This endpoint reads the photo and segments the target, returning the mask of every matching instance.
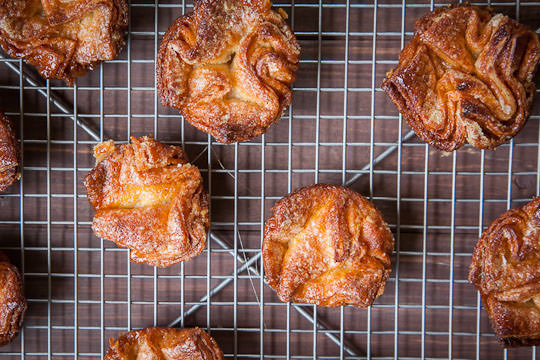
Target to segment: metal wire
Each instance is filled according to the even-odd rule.
[[[107,348],[107,338],[135,328],[156,325],[206,327],[220,342],[227,358],[363,359],[368,358],[483,358],[488,350],[489,357],[536,356],[536,349],[503,351],[495,347],[492,329],[481,325],[486,322],[479,296],[471,289],[469,302],[463,302],[457,289],[468,283],[461,275],[461,259],[470,259],[470,252],[456,249],[458,232],[483,232],[487,206],[511,207],[529,200],[526,196],[540,193],[540,125],[538,131],[539,142],[513,141],[500,147],[508,156],[507,171],[488,164],[495,155],[481,151],[477,170],[459,153],[452,154],[451,166],[432,168],[444,155],[432,152],[430,147],[414,140],[414,133],[404,126],[401,115],[388,115],[387,108],[377,101],[380,90],[377,69],[397,64],[397,52],[390,60],[381,58],[380,41],[396,37],[402,47],[412,34],[407,24],[407,13],[434,8],[433,2],[350,1],[326,2],[293,1],[279,5],[289,12],[291,25],[300,41],[314,40],[314,58],[302,57],[301,67],[315,65],[316,71],[315,86],[297,85],[293,96],[316,95],[311,112],[297,112],[294,104],[280,120],[286,124],[287,139],[266,135],[252,142],[230,145],[232,156],[222,168],[216,168],[215,158],[223,155],[227,148],[208,137],[204,141],[186,137],[186,124],[181,120],[180,133],[176,141],[187,148],[202,146],[207,155],[202,172],[207,179],[207,189],[212,200],[231,203],[232,220],[223,220],[212,211],[212,224],[201,270],[183,263],[175,275],[153,268],[150,274],[129,263],[129,253],[94,238],[95,247],[81,241],[90,232],[88,219],[80,214],[80,179],[90,168],[80,166],[82,156],[88,156],[88,147],[115,134],[113,118],[125,119],[125,137],[114,140],[127,141],[131,134],[138,133],[133,121],[147,118],[152,120],[146,126],[158,139],[164,132],[161,120],[176,121],[181,117],[160,109],[155,86],[141,85],[134,80],[134,66],[155,63],[139,55],[134,44],[141,39],[152,42],[152,51],[155,59],[162,33],[159,29],[165,11],[189,12],[192,5],[185,2],[174,4],[156,1],[129,3],[131,9],[125,57],[102,64],[89,77],[97,77],[98,85],[76,85],[71,87],[41,80],[19,60],[0,58],[5,69],[16,76],[17,81],[0,86],[5,91],[17,91],[19,106],[6,114],[19,119],[23,176],[16,190],[0,195],[0,201],[16,199],[19,205],[14,221],[9,208],[0,219],[1,228],[18,226],[19,246],[3,246],[5,251],[17,251],[26,282],[38,279],[46,281],[45,295],[29,296],[30,309],[25,328],[16,342],[0,350],[0,357],[41,358],[102,358]],[[392,204],[396,216],[389,221],[396,239],[393,273],[384,296],[366,311],[343,307],[334,313],[309,305],[280,303],[265,285],[260,248],[268,206],[281,196],[271,189],[275,176],[286,175],[286,191],[331,177],[335,182],[355,187],[368,177],[366,195],[377,204]],[[522,149],[536,150],[538,168],[515,171],[514,154]],[[25,116],[44,120],[46,132],[45,139],[30,138],[24,130]],[[352,31],[351,16],[358,11],[372,11],[371,31]],[[127,73],[121,86],[107,84],[104,67],[125,64]],[[326,66],[343,66],[343,87],[326,86],[323,76]],[[151,32],[133,27],[135,9],[148,9],[154,17]],[[459,195],[458,178],[479,178],[480,193],[470,197]],[[457,218],[460,205],[478,206],[478,224],[460,224]],[[352,86],[351,67],[369,65],[370,86]],[[99,93],[99,114],[79,112],[79,105],[87,101],[81,92]],[[327,11],[344,9],[343,30],[325,30]],[[393,140],[378,140],[379,122],[391,120],[398,124],[397,137]],[[125,111],[109,112],[105,106],[107,93],[125,93]],[[343,94],[342,113],[328,116],[323,98],[332,94]],[[69,139],[57,138],[52,125],[59,119],[70,119],[75,125]],[[53,173],[72,174],[71,192],[54,192]],[[380,31],[385,24],[384,10],[399,10],[400,31]],[[25,161],[24,151],[33,146],[46,146],[45,160],[36,164]],[[514,7],[516,19],[528,9],[538,9],[540,2],[516,2],[496,3],[500,7]],[[506,178],[506,197],[496,197],[486,185],[488,180],[502,176]],[[537,181],[528,194],[515,196],[514,179],[532,177]],[[70,199],[73,209],[73,217],[58,219],[53,201]],[[436,230],[450,235],[448,250],[433,249],[429,239]],[[296,123],[310,123],[315,130],[313,140],[295,140]],[[72,163],[55,161],[51,148],[65,145],[72,146]],[[370,38],[370,45],[362,51],[370,60],[352,58],[351,41]],[[74,235],[68,245],[56,243],[52,230],[70,225]],[[358,93],[369,99],[368,115],[351,110],[351,97]],[[430,287],[439,285],[448,287],[447,303],[430,303]],[[450,198],[442,196],[430,190],[440,176],[450,178]],[[323,121],[340,121],[342,128],[337,137],[330,139],[322,133]],[[147,109],[134,111],[136,101],[132,98],[143,92],[152,93],[153,105]],[[327,39],[344,46],[343,59],[325,57]],[[57,297],[54,282],[72,278],[72,296]],[[239,181],[244,176],[260,176],[257,189],[246,195]],[[33,253],[45,254],[46,270],[38,271],[24,259]],[[69,272],[56,270],[57,255],[63,253],[72,256],[73,268]],[[312,167],[295,162],[295,151],[313,148]],[[370,129],[367,138],[359,140],[348,131],[355,122],[362,122]],[[24,179],[45,173],[45,193],[28,186]],[[323,160],[323,150],[337,148],[339,167],[330,167]],[[219,192],[219,175],[234,177],[232,192],[223,195]],[[404,162],[408,152],[419,152],[423,170],[413,169]],[[36,201],[45,208],[45,220],[30,218],[27,211],[35,204],[28,201]],[[43,243],[28,242],[28,226],[46,231]],[[442,278],[429,273],[432,260],[438,264],[447,261],[448,273]],[[433,325],[430,315],[448,310],[446,330]],[[474,313],[473,327],[465,331],[460,325],[459,314],[466,311]],[[260,151],[258,167],[247,166],[241,159],[253,149]],[[379,180],[394,176],[395,195],[380,191]],[[30,109],[24,99],[28,91],[33,91],[46,101]],[[421,178],[422,195],[407,193],[407,180]],[[81,259],[96,256],[98,270],[93,274],[80,265]],[[416,206],[423,220],[417,224],[404,214],[405,206]],[[117,273],[110,255],[124,254],[125,273]],[[95,279],[93,291],[100,293],[95,299],[81,294],[83,284]],[[431,211],[432,207],[450,205],[450,222]],[[242,220],[240,213],[244,203],[258,215],[258,220]],[[261,239],[244,245],[242,238],[254,227]],[[316,21],[312,24],[297,12],[308,9],[317,10]],[[282,152],[287,163],[285,168],[267,156],[276,151]],[[177,297],[171,301],[164,291],[170,286],[170,281],[177,281]],[[192,298],[194,280],[205,284],[202,296]],[[414,277],[406,269],[410,261],[419,261],[422,267]],[[138,282],[148,280],[150,297],[139,294]],[[256,300],[245,300],[245,282],[249,281]],[[174,306],[177,315],[165,318],[159,310]],[[416,248],[401,247],[411,236],[421,245]],[[125,310],[124,325],[115,320],[115,309]],[[97,306],[98,317],[80,310],[85,306]],[[412,285],[417,285],[421,295],[418,303],[407,300],[415,295]],[[223,310],[232,308],[230,322],[223,323]],[[112,286],[114,280],[125,280],[125,288]],[[58,313],[63,305],[73,305],[73,311]],[[355,153],[366,148],[369,155],[359,159]],[[73,93],[71,103],[63,99],[65,90]],[[534,113],[529,121],[539,123],[540,114]],[[409,346],[407,338],[418,342],[418,348]],[[141,314],[140,307],[151,309],[150,315]],[[387,352],[380,342],[393,343]],[[226,273],[215,270],[228,265]],[[249,319],[258,315],[256,326]],[[469,347],[462,339],[472,342]]]

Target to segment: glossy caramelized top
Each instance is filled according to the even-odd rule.
[[[200,129],[209,133],[222,143],[227,143],[248,140],[263,133],[273,123],[279,119],[284,108],[290,104],[292,96],[290,86],[295,81],[300,48],[293,34],[285,22],[286,14],[282,11],[272,11],[270,1],[260,0],[196,0],[194,11],[176,20],[166,33],[159,49],[157,73],[157,84],[162,104],[179,109],[186,119]]]
[[[493,149],[513,137],[524,125],[530,113],[535,87],[532,80],[540,58],[540,43],[536,34],[524,26],[501,14],[494,15],[486,9],[468,5],[459,5],[439,8],[417,20],[414,38],[401,52],[398,66],[388,74],[382,86],[418,136],[435,147],[447,151],[455,150],[467,143],[482,149]]]
[[[540,196],[523,207],[509,210],[496,219],[482,235],[475,248],[469,276],[469,280],[474,284],[481,294],[484,305],[496,333],[506,346],[540,344]]]
[[[16,180],[20,177],[19,168],[19,162],[18,158],[19,152],[19,147],[11,121],[4,114],[0,112],[0,193],[4,191]]]
[[[266,222],[263,246],[263,255],[265,271],[269,285],[275,290],[282,301],[291,301],[309,303],[327,306],[337,306],[349,304],[364,307],[369,306],[384,290],[385,284],[390,272],[390,257],[394,243],[393,236],[378,210],[367,200],[353,191],[344,187],[329,185],[314,185],[299,190],[278,201],[273,208],[273,214]]]
[[[9,260],[3,253],[0,253],[0,345],[6,344],[12,341],[19,331],[22,326],[24,317],[27,307],[27,302],[24,293],[23,277],[19,271]]]
[[[124,32],[127,25],[128,13],[126,0],[0,0],[0,45],[12,57],[23,58],[36,67],[42,77],[63,80],[71,84],[77,76],[82,75],[102,61],[114,59],[124,44]]]
[[[137,138],[131,137],[131,144],[116,146],[111,140],[95,146],[96,167],[86,176],[85,183],[89,201],[96,211],[93,221],[92,228],[96,235],[115,242],[120,246],[130,248],[132,261],[165,267],[194,257],[202,251],[206,243],[206,235],[209,224],[207,196],[203,189],[202,178],[197,167],[188,163],[184,153],[180,147],[165,145],[149,137]]]
[[[161,360],[223,360],[223,354],[214,339],[205,332],[198,328],[184,329],[152,327],[126,333],[122,335],[115,340],[110,339],[110,347],[105,356],[104,360],[140,360],[144,359]]]

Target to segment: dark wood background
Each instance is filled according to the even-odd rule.
[[[189,3],[163,1],[132,0],[128,47],[117,60],[105,63],[78,81],[76,89],[54,81],[31,86],[7,66],[4,59],[0,65],[1,106],[16,123],[23,140],[23,179],[0,197],[0,247],[23,269],[29,306],[23,333],[11,344],[0,348],[0,359],[100,358],[108,346],[108,339],[130,329],[169,324],[195,304],[201,306],[177,325],[209,328],[228,358],[304,358],[339,359],[341,350],[326,335],[342,336],[355,355],[343,353],[344,358],[449,358],[535,358],[534,348],[512,349],[505,354],[496,341],[475,290],[466,280],[472,250],[481,230],[508,207],[520,206],[539,192],[539,170],[540,100],[536,99],[532,117],[513,142],[485,153],[468,146],[453,154],[441,152],[411,137],[371,170],[362,170],[372,159],[393,146],[410,131],[379,86],[386,72],[395,65],[402,43],[411,37],[414,20],[430,9],[430,1],[380,0],[376,5],[371,1],[281,1],[303,49],[293,105],[265,136],[237,145],[220,145],[182,120],[176,111],[160,106],[154,91],[154,56],[161,36],[174,19],[192,7]],[[103,138],[126,142],[129,135],[139,136],[154,133],[159,140],[181,144],[203,173],[211,199],[212,233],[235,250],[241,259],[259,255],[262,227],[273,203],[291,190],[317,182],[339,184],[363,173],[350,187],[373,200],[388,221],[398,241],[393,260],[393,272],[384,293],[370,310],[352,308],[334,309],[316,308],[316,316],[328,325],[314,333],[314,325],[278,299],[253,271],[231,276],[242,264],[213,239],[204,253],[187,263],[160,270],[139,264],[129,264],[127,252],[92,235],[90,225],[92,215],[81,181],[93,164],[91,150],[95,141],[43,95],[39,90],[61,99]],[[495,9],[516,18],[536,30],[540,25],[540,2],[493,2]],[[233,280],[209,301],[199,301],[213,287],[229,278]],[[15,59],[8,62],[34,75],[32,70]],[[313,305],[300,308],[313,313]]]

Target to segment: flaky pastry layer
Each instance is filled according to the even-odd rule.
[[[0,253],[0,345],[6,344],[12,341],[19,331],[22,326],[24,317],[27,307],[27,302],[24,293],[23,279],[18,269],[10,263],[9,259],[2,253]]]
[[[141,359],[164,360],[223,360],[223,354],[214,339],[204,331],[198,328],[185,329],[181,329],[157,327],[152,327],[135,331],[131,331],[122,335],[115,340],[110,339],[110,347],[103,360],[130,360]]]
[[[23,58],[35,67],[42,77],[49,79],[60,79],[72,84],[76,77],[84,74],[102,61],[115,59],[125,42],[124,34],[128,19],[127,0],[0,0],[0,45],[11,57]]]
[[[0,193],[4,191],[20,177],[19,166],[19,147],[11,121],[4,114],[0,112]]]
[[[210,134],[223,143],[228,143],[248,140],[265,132],[268,127],[280,118],[283,110],[291,103],[292,95],[290,86],[295,81],[300,48],[292,32],[285,22],[286,14],[282,11],[272,11],[270,0],[195,0],[194,11],[177,19],[167,31],[160,46],[157,62],[157,86],[162,104],[178,109],[187,120],[196,127]]]
[[[456,5],[438,9],[425,15],[416,22],[414,37],[401,52],[398,65],[395,69],[388,73],[382,87],[419,137],[426,142],[442,150],[451,151],[459,148],[468,143],[477,148],[492,149],[509,140],[519,132],[530,114],[535,89],[533,78],[540,59],[540,43],[536,34],[524,26],[501,14],[492,14],[490,10],[468,5]]]
[[[339,186],[318,184],[303,188],[279,200],[273,208],[273,215],[266,221],[262,253],[268,284],[275,290],[281,300],[315,304],[333,307],[347,304],[364,307],[371,305],[375,299],[384,292],[385,283],[390,273],[390,257],[394,244],[393,236],[379,211],[366,199],[352,190]]]
[[[540,343],[540,197],[536,197],[531,202],[520,208],[509,210],[496,219],[482,235],[475,247],[468,280],[480,291],[482,300],[496,334],[505,346],[535,345]]]
[[[85,177],[85,184],[89,201],[96,211],[91,228],[97,236],[113,241],[119,246],[131,249],[131,261],[142,262],[155,266],[165,267],[191,258],[199,254],[206,246],[206,236],[209,225],[208,204],[200,173],[196,166],[189,164],[182,149],[177,146],[166,145],[148,137],[137,138],[131,137],[131,143],[117,146],[111,141],[102,143],[93,148],[97,166]]]

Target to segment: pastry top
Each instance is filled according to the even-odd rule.
[[[379,211],[366,199],[352,190],[339,186],[318,184],[303,188],[279,200],[273,208],[273,215],[266,221],[263,245],[263,257],[265,271],[269,285],[275,290],[282,301],[302,302],[334,307],[348,304],[365,307],[371,305],[375,298],[383,293],[385,284],[390,272],[390,257],[394,244],[393,236]]]
[[[24,315],[27,308],[27,304],[24,292],[23,279],[18,269],[10,263],[9,259],[2,253],[0,253],[0,345],[6,344],[12,341],[19,331],[22,326]]]
[[[75,78],[85,73],[103,60],[111,60],[115,58],[124,44],[124,32],[127,25],[128,11],[126,0],[0,0],[0,46],[12,57],[23,58],[36,67],[41,76],[48,79],[61,79],[72,85]]]
[[[110,347],[103,360],[132,360],[141,359],[164,360],[223,360],[223,354],[214,339],[204,331],[198,328],[183,329],[156,327],[152,327],[135,331],[131,331],[122,335],[115,340],[110,339]]]
[[[19,148],[11,122],[4,114],[0,112],[0,193],[6,190],[7,187],[11,185],[14,181],[20,177],[18,156],[19,154]]]
[[[206,234],[209,226],[208,203],[201,176],[197,167],[189,164],[181,147],[163,144],[149,137],[136,138],[132,137],[130,144],[116,146],[113,141],[108,141],[95,146],[94,151],[96,166],[85,178],[88,200],[96,211],[91,228],[97,236],[114,241],[118,246],[131,248],[131,260],[135,262],[144,262],[150,265],[165,267],[192,258],[201,252],[206,244]]]
[[[272,11],[270,0],[194,0],[194,11],[177,19],[167,31],[160,46],[157,62],[157,87],[163,105],[177,108],[189,122],[198,128],[209,133],[222,143],[227,143],[248,140],[261,134],[280,117],[283,109],[291,103],[292,94],[290,87],[295,80],[300,48],[292,32],[285,22],[286,14],[282,11]]]
[[[489,317],[496,333],[506,346],[540,344],[540,197],[537,197],[521,208],[509,210],[496,219],[482,235],[475,248],[469,275],[469,280],[480,292]]]
[[[401,52],[398,66],[388,74],[382,86],[418,136],[428,143],[442,150],[452,151],[468,143],[477,148],[493,149],[516,135],[525,123],[530,113],[535,88],[533,79],[540,57],[540,43],[537,35],[526,27],[501,14],[492,14],[490,10],[465,4],[442,7],[425,15],[416,22],[414,37]]]

